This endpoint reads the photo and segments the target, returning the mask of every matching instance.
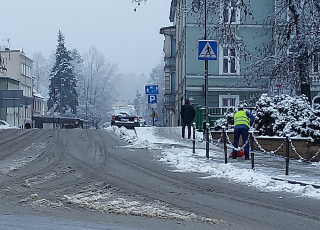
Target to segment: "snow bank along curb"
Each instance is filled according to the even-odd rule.
[[[217,147],[211,146],[211,150],[210,159],[206,159],[205,149],[200,146],[205,143],[197,143],[197,149],[196,154],[192,154],[192,143],[185,140],[181,140],[180,136],[172,135],[172,133],[180,133],[181,127],[160,128],[156,127],[146,127],[145,131],[147,134],[143,133],[144,129],[139,127],[139,131],[148,143],[153,144],[152,140],[159,142],[160,136],[155,137],[155,130],[167,130],[168,133],[164,133],[162,138],[174,137],[177,138],[169,143],[175,143],[179,140],[182,147],[176,148],[174,144],[169,145],[165,148],[162,149],[161,161],[167,164],[171,164],[175,171],[205,173],[210,175],[205,178],[217,177],[224,178],[239,183],[245,184],[249,186],[254,187],[262,191],[275,191],[288,192],[289,196],[303,196],[313,198],[320,199],[320,190],[308,184],[304,181],[319,181],[319,178],[312,178],[311,175],[302,175],[286,176],[286,180],[276,180],[272,178],[283,179],[283,169],[279,169],[271,166],[260,165],[254,170],[250,168],[248,161],[241,161],[241,159],[234,161],[229,164],[224,164],[224,151]],[[141,141],[141,138],[137,137],[134,131],[125,130],[125,135],[133,136]],[[320,171],[320,163],[311,163],[316,167],[315,170],[319,168]],[[300,184],[291,182],[298,181],[302,182]],[[115,129],[108,129],[114,131]],[[289,179],[291,183],[288,182]]]

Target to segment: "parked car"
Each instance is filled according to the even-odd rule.
[[[135,109],[131,106],[120,106],[115,108],[114,113],[112,116],[111,121],[111,125],[120,127],[125,126],[123,127],[130,129],[128,128],[140,127],[140,121],[139,117],[138,117]]]

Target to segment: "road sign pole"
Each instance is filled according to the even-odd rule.
[[[206,157],[209,158],[209,140],[210,126],[208,116],[208,77],[209,79],[208,72],[208,61],[211,60],[217,60],[218,56],[217,54],[218,50],[217,41],[211,40],[207,40],[207,0],[204,0],[204,21],[205,19],[204,26],[204,40],[199,40],[198,49],[198,60],[204,60],[205,62],[205,67],[204,82],[205,80],[204,89],[204,106],[205,108],[203,120],[203,130],[204,137],[206,140]]]
[[[154,112],[154,108],[152,106],[152,123],[154,127],[155,125],[155,119]]]
[[[207,106],[208,98],[208,60],[205,60],[205,114],[204,118],[205,120],[205,124],[202,126],[205,128],[206,146],[206,157],[209,158],[209,127],[207,127],[208,119],[208,104]],[[204,25],[204,40],[207,40],[207,1],[205,0],[204,3],[204,8],[205,6],[204,13],[205,14],[204,17],[205,22]]]
[[[209,121],[208,118],[208,60],[205,60],[205,108],[204,125],[205,130],[206,144],[206,157],[209,158],[209,127],[207,125]]]

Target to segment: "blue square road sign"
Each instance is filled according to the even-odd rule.
[[[158,85],[149,85],[145,86],[145,92],[147,95],[152,94],[159,94],[159,89]]]
[[[198,60],[217,60],[217,42],[213,40],[199,40],[198,47]]]
[[[157,103],[157,95],[148,95],[148,104],[153,104]]]

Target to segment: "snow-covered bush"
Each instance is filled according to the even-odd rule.
[[[231,128],[233,128],[234,121],[233,115],[234,117],[235,112],[237,112],[237,110],[236,108],[232,106],[233,107],[229,107],[225,113],[223,118],[221,118],[215,121],[213,129],[217,131],[222,129],[222,127]]]
[[[306,96],[300,96],[292,97],[288,95],[281,95],[273,97],[272,98],[266,95],[262,95],[258,101],[257,101],[255,110],[257,121],[258,119],[257,129],[261,135],[276,136],[284,136],[288,135],[292,137],[295,136],[307,137],[311,137],[316,143],[320,142],[320,122],[319,111],[312,109],[308,102]]]
[[[308,137],[312,138],[315,143],[320,143],[320,110],[313,109],[309,104],[305,96],[300,96],[292,97],[288,95],[282,95],[270,97],[263,93],[256,103],[255,108],[252,112],[256,118],[255,127],[259,132],[259,135],[276,136],[280,136],[284,137],[288,135],[292,137],[295,136]],[[220,130],[224,126],[228,128],[233,128],[233,116],[237,109],[231,106],[226,112],[223,118],[216,121],[214,125],[214,130]]]

